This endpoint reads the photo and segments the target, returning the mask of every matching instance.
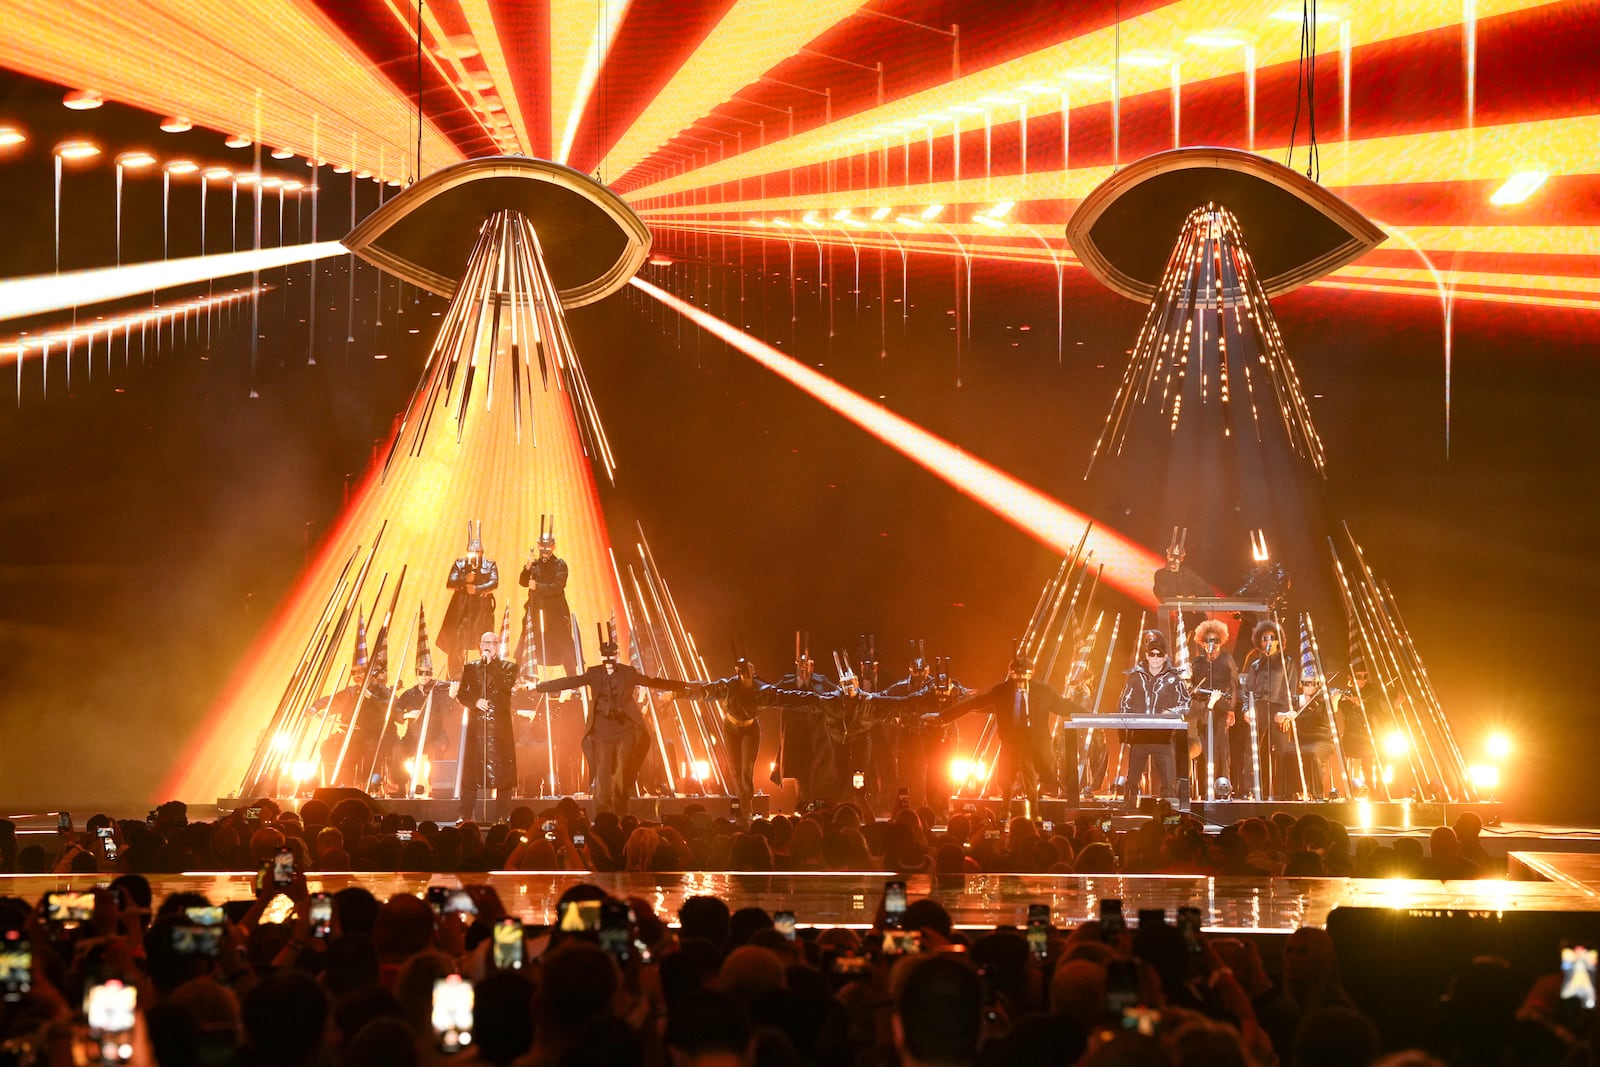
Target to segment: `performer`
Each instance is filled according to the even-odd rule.
[[[1293,711],[1280,712],[1275,716],[1280,732],[1286,736],[1285,741],[1297,740],[1298,745],[1286,744],[1285,762],[1288,785],[1279,788],[1298,792],[1303,772],[1306,793],[1301,800],[1327,800],[1333,779],[1324,769],[1332,766],[1335,752],[1333,736],[1321,681],[1313,668],[1302,676]]]
[[[1207,768],[1212,766],[1217,778],[1214,793],[1217,799],[1227,799],[1232,782],[1238,778],[1231,768],[1230,732],[1236,724],[1238,671],[1232,656],[1223,650],[1228,628],[1222,621],[1209,619],[1200,623],[1195,632],[1195,651],[1190,664],[1189,749],[1196,766],[1190,778],[1196,783],[1195,796],[1206,796]],[[1215,751],[1206,751],[1208,736]]]
[[[417,682],[396,698],[394,709],[397,719],[408,723],[404,738],[397,736],[390,741],[392,747],[384,761],[395,781],[409,784],[410,775],[405,769],[405,760],[415,758],[422,730],[426,729],[426,739],[422,746],[422,754],[431,766],[446,757],[450,750],[450,725],[459,719],[452,713],[457,706],[455,698],[459,683],[434,678],[431,655],[419,657],[416,665]],[[419,789],[428,786],[430,776],[419,772],[417,776]]]
[[[1253,650],[1247,660],[1240,678],[1240,692],[1253,698],[1255,742],[1258,748],[1262,776],[1262,796],[1266,799],[1284,799],[1298,787],[1298,771],[1292,784],[1286,782],[1274,762],[1288,746],[1274,724],[1278,715],[1288,713],[1290,698],[1279,626],[1271,620],[1261,620],[1252,631]]]
[[[1165,635],[1159,630],[1145,630],[1140,639],[1141,660],[1125,673],[1126,678],[1118,707],[1118,715],[1183,716],[1189,709],[1190,695],[1181,673],[1171,662]],[[1176,755],[1172,742],[1154,744],[1135,742],[1130,745],[1131,755],[1125,798],[1129,806],[1133,805],[1138,782],[1148,764],[1150,776],[1150,795],[1161,797],[1176,797]],[[1177,743],[1187,750],[1187,736]]]
[[[1347,776],[1353,796],[1377,796],[1387,800],[1387,792],[1376,760],[1371,727],[1364,701],[1364,693],[1369,683],[1369,676],[1362,657],[1357,653],[1350,665],[1351,688],[1331,690],[1338,716],[1340,748],[1345,756]]]
[[[1212,590],[1197,574],[1185,568],[1187,529],[1174,527],[1173,535],[1166,553],[1166,566],[1153,573],[1152,590],[1159,604],[1178,598],[1210,596]],[[1206,619],[1204,612],[1183,612],[1185,627],[1192,634]]]
[[[493,592],[498,586],[499,577],[496,561],[485,558],[481,537],[481,522],[468,522],[469,541],[466,555],[454,560],[446,585],[453,591],[441,627],[438,646],[446,655],[451,678],[460,681],[467,654],[477,634],[494,629],[496,604]]]
[[[723,712],[724,733],[735,770],[735,788],[745,817],[750,817],[754,794],[754,769],[761,741],[759,712],[771,708],[799,707],[812,702],[813,694],[772,685],[757,678],[752,663],[742,655],[735,661],[735,674],[722,679],[700,683],[695,698],[721,702]]]
[[[1033,681],[1033,663],[1019,650],[1009,665],[1006,679],[988,690],[957,701],[942,710],[925,714],[925,722],[952,723],[971,711],[994,714],[1000,749],[995,760],[994,781],[999,785],[1002,799],[1009,810],[1019,782],[1027,804],[1027,814],[1037,816],[1039,809],[1041,767],[1047,767],[1051,755],[1049,715],[1066,717],[1076,713],[1077,707],[1039,681]]]
[[[531,656],[539,663],[548,666],[561,665],[568,676],[576,672],[571,612],[565,594],[569,573],[568,563],[555,554],[556,542],[553,531],[553,516],[541,518],[541,532],[535,549],[530,551],[529,560],[521,570],[518,581],[528,592],[524,608],[524,623],[516,654],[517,661],[524,662]]]
[[[1263,601],[1268,605],[1268,612],[1275,614],[1285,609],[1292,581],[1282,563],[1271,558],[1266,542],[1264,531],[1251,533],[1254,567],[1242,582],[1236,594],[1239,598]],[[1253,645],[1255,630],[1262,618],[1256,611],[1237,614],[1240,624],[1234,655],[1236,659],[1249,658],[1243,645],[1248,632]]]
[[[773,780],[780,787],[784,778],[794,778],[797,784],[797,808],[831,795],[836,778],[833,746],[821,722],[821,700],[837,692],[837,686],[824,674],[817,671],[809,653],[808,636],[797,630],[795,671],[781,678],[777,684],[780,688],[812,694],[808,701],[786,708],[781,719],[779,756]]]
[[[850,669],[848,658],[835,653],[836,666],[840,672],[838,689],[816,699],[825,737],[833,752],[834,779],[824,795],[837,798],[857,793],[870,807],[876,803],[881,807],[882,796],[873,777],[873,741],[883,720],[923,697],[922,691],[905,696],[889,696],[862,688],[858,675]],[[862,786],[854,786],[854,775],[862,774]]]
[[[593,711],[583,743],[591,758],[591,767],[596,779],[596,811],[611,811],[623,816],[636,779],[650,748],[650,733],[638,701],[638,689],[647,688],[686,695],[695,691],[695,683],[650,677],[631,665],[618,661],[619,646],[615,624],[609,622],[599,644],[602,662],[577,675],[547,680],[534,687],[537,692],[548,694],[587,687]]]
[[[899,782],[909,789],[909,804],[914,808],[929,806],[942,819],[947,811],[952,788],[947,776],[957,734],[956,726],[920,718],[902,716],[897,730]],[[925,692],[923,712],[937,712],[972,693],[949,676],[947,659],[939,659],[937,673],[925,657],[923,640],[918,639],[907,677],[889,686],[884,692],[890,697],[903,697]]]
[[[512,696],[518,673],[516,662],[499,657],[500,638],[491,630],[482,633],[479,642],[480,659],[465,665],[456,694],[456,700],[467,708],[467,725],[460,751],[462,788],[459,803],[462,819],[472,818],[474,804],[480,787],[490,790],[493,796],[503,789],[508,795],[514,791],[517,783]]]
[[[325,733],[320,750],[325,785],[365,788],[369,785],[368,775],[381,741],[383,724],[391,694],[386,682],[386,650],[382,643],[369,665],[365,621],[359,619],[355,655],[346,687],[313,703],[312,711],[326,718]]]

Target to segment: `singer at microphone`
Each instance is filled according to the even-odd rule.
[[[464,666],[456,700],[476,712],[469,715],[460,753],[462,763],[460,808],[463,819],[472,817],[474,803],[480,787],[490,790],[493,797],[503,788],[509,796],[517,784],[512,701],[512,689],[518,677],[517,663],[499,657],[499,639],[493,631],[485,631],[479,639],[480,658]]]

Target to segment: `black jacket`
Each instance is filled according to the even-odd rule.
[[[582,674],[547,680],[534,687],[540,693],[551,693],[583,687],[589,688],[593,712],[590,722],[591,733],[601,722],[624,723],[643,729],[646,725],[639,702],[639,690],[645,688],[670,691],[684,695],[692,691],[694,683],[652,677],[628,664],[619,662],[610,670],[604,662],[591,667]]]
[[[1125,682],[1116,712],[1120,715],[1160,715],[1181,716],[1189,709],[1189,690],[1179,670],[1170,664],[1157,675],[1152,675],[1142,662],[1125,672]]]

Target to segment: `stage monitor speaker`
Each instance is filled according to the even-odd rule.
[[[374,812],[383,813],[385,809],[376,798],[355,787],[322,787],[314,790],[312,799],[320,801],[327,805],[330,810],[340,802],[347,799],[363,800]]]

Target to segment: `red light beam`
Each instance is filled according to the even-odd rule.
[[[1026,533],[1064,555],[1072,553],[1084,535],[1088,517],[785,354],[736,327],[672,295],[636,276],[630,283],[724,341]],[[1154,605],[1150,576],[1166,562],[1161,556],[1105,526],[1090,529],[1086,547],[1105,568],[1104,581],[1143,604]]]

